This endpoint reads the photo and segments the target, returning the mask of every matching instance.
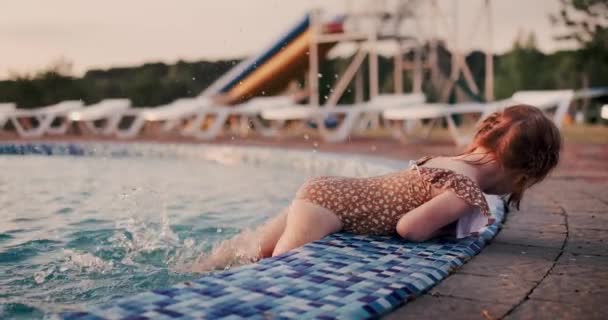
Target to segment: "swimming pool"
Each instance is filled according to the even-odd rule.
[[[324,154],[308,151],[282,151],[259,148],[181,145],[127,144],[84,144],[2,145],[0,149],[1,156],[0,197],[0,318],[39,318],[46,314],[101,304],[110,300],[200,277],[187,271],[188,264],[202,252],[210,250],[212,245],[245,229],[260,224],[286,206],[301,183],[308,177],[325,174],[358,176],[379,174],[408,165],[403,163],[374,158]]]

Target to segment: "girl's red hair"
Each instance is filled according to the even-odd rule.
[[[562,144],[562,139],[558,128],[541,110],[533,106],[520,104],[509,107],[502,111],[496,112],[485,119],[480,125],[471,144],[464,153],[469,153],[480,147],[490,150],[492,154],[502,167],[516,173],[521,174],[521,181],[517,181],[515,191],[508,197],[508,204],[518,208],[525,189],[543,180],[558,163]]]

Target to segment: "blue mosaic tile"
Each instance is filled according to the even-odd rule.
[[[154,290],[154,296],[139,295],[105,305],[92,308],[86,312],[63,314],[64,319],[125,319],[153,313],[154,317],[165,316],[172,319],[201,318],[226,319],[280,319],[303,318],[326,319],[364,319],[376,317],[396,308],[414,297],[427,291],[473,255],[479,252],[489,237],[483,236],[458,240],[452,239],[441,239],[424,243],[409,243],[395,237],[371,237],[337,233],[278,257],[264,260],[259,263],[210,274],[194,281],[166,289]],[[118,317],[108,316],[107,310],[118,307],[123,309]],[[193,292],[198,293],[198,298],[187,295]],[[487,235],[497,229],[488,228]],[[153,309],[145,306],[150,303],[154,304]]]
[[[100,305],[81,311],[70,312],[60,315],[64,319],[75,320],[126,319],[288,319],[297,318],[320,319],[362,319],[375,318],[396,308],[417,296],[423,294],[480,251],[498,232],[504,215],[504,203],[493,200],[491,207],[497,222],[481,231],[479,236],[456,240],[447,238],[421,243],[406,242],[397,237],[375,236],[362,236],[345,233],[337,233],[277,257],[266,259],[257,263],[207,275],[197,280],[181,283],[169,288],[163,288]],[[74,145],[14,144],[0,144],[0,154],[93,155],[93,151]],[[129,156],[128,152],[110,151],[117,156]]]

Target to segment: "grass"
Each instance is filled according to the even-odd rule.
[[[567,143],[579,143],[602,144],[608,144],[608,126],[604,125],[591,125],[587,124],[583,125],[576,124],[578,125],[565,125],[562,131],[564,138]]]

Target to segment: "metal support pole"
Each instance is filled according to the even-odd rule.
[[[357,73],[365,58],[366,54],[365,50],[360,49],[353,57],[351,62],[338,81],[335,85],[331,94],[327,100],[326,99],[325,107],[333,107],[336,105],[343,93],[347,88],[352,79]]]
[[[431,83],[436,89],[440,88],[440,77],[438,57],[437,50],[438,45],[437,44],[437,38],[432,38],[430,45],[430,49],[428,62],[431,69]]]
[[[360,69],[359,70],[356,74],[355,79],[355,101],[357,104],[361,104],[363,102],[364,98],[364,84],[363,71],[364,70]]]
[[[317,37],[319,33],[319,11],[316,9],[311,11],[310,18],[310,32],[309,57],[309,70],[308,85],[310,93],[309,100],[309,104],[314,107],[319,107],[319,101],[318,78],[319,71],[318,50]]]
[[[486,101],[492,101],[495,99],[494,94],[494,76],[493,53],[493,22],[491,0],[486,0],[487,34],[487,46],[485,54],[485,97]]]
[[[438,12],[437,4],[436,0],[431,1],[432,11],[432,18],[433,22],[431,26],[431,36],[428,60],[431,76],[431,83],[434,88],[439,91],[441,87],[441,80],[439,68],[438,51],[438,35],[437,24],[440,19]]]
[[[397,51],[394,57],[394,90],[395,94],[399,94],[403,93],[403,55],[401,43],[398,43]]]
[[[369,61],[370,93],[370,99],[376,97],[379,93],[378,57],[377,52],[375,46],[377,45],[376,40],[376,30],[374,29],[370,35],[370,39],[368,43],[369,44],[368,48],[369,52]]]
[[[414,63],[413,82],[413,86],[412,91],[416,93],[421,93],[422,91],[423,74],[422,57],[422,52],[421,43],[417,41],[414,51]]]

